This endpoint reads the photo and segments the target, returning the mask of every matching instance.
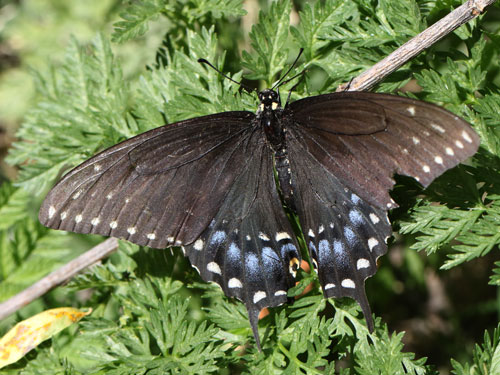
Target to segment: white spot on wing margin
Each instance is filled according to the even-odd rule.
[[[353,280],[351,279],[343,279],[341,283],[342,287],[347,288],[355,288],[355,284]]]
[[[255,304],[262,300],[263,299],[267,297],[267,296],[266,292],[262,291],[258,291],[254,294],[253,299],[253,303]]]
[[[228,287],[231,288],[242,288],[243,286],[240,280],[236,278],[231,278],[228,282]]]
[[[199,240],[196,240],[193,246],[194,249],[198,251],[201,251],[202,250],[204,245],[204,241],[201,239],[197,239]]]
[[[290,235],[286,232],[278,232],[275,237],[276,241],[278,241],[278,242],[285,239],[291,239]]]
[[[207,270],[213,273],[221,275],[222,274],[220,266],[218,264],[214,262],[211,262],[207,264]]]
[[[373,214],[375,213],[370,213],[369,215],[370,219],[374,225],[375,224],[376,224],[380,222],[380,220],[377,215]]]
[[[469,143],[472,143],[472,140],[468,133],[464,130],[462,133],[462,135],[463,139]]]
[[[379,243],[377,239],[373,237],[368,240],[368,244],[370,251],[372,251],[374,247],[378,245]]]
[[[369,268],[370,264],[369,260],[364,258],[359,258],[357,262],[357,268],[358,270],[366,268]]]

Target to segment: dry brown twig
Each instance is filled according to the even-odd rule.
[[[3,319],[46,293],[57,286],[65,283],[81,271],[108,256],[118,248],[118,242],[116,238],[109,238],[60,268],[40,280],[21,292],[0,304],[0,319]]]
[[[481,14],[487,6],[495,2],[497,0],[468,0],[462,5],[447,15],[407,42],[385,58],[364,72],[359,75],[348,83],[340,85],[337,91],[365,91],[371,88],[386,77],[424,50],[460,26]]]
[[[460,26],[482,13],[487,6],[495,2],[497,0],[469,0],[462,5],[409,41],[375,65],[355,78],[348,84],[341,85],[337,91],[360,91],[369,89],[422,51]],[[55,287],[66,282],[84,269],[94,264],[109,255],[117,249],[118,243],[115,238],[110,238],[80,256],[47,276],[13,297],[0,304],[0,319],[3,319],[49,291]]]

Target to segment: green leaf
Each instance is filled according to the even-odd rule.
[[[494,199],[485,212],[478,220],[471,218],[473,224],[467,232],[463,231],[456,239],[462,244],[452,246],[458,253],[450,254],[448,259],[442,267],[444,269],[449,269],[462,263],[487,254],[496,246],[500,243],[500,233],[499,229],[500,217],[500,196],[490,196],[489,199]],[[482,213],[482,210],[478,210],[474,213]]]
[[[359,13],[355,3],[336,0],[331,1],[317,2],[313,5],[306,3],[303,9],[300,13],[300,23],[297,27],[291,26],[291,33],[294,37],[297,45],[301,46],[305,51],[305,56],[308,63],[312,62],[313,57],[319,53],[321,48],[325,47],[328,43],[325,39],[333,33],[345,21],[352,18],[359,19]]]
[[[62,67],[48,77],[40,77],[38,89],[43,99],[26,117],[26,121],[17,134],[21,142],[16,142],[7,159],[12,164],[23,165],[17,183],[30,193],[43,193],[59,174],[62,168],[72,167],[96,153],[99,149],[110,146],[137,133],[137,126],[128,115],[128,88],[123,82],[120,67],[114,60],[109,44],[102,35],[98,35],[88,51],[73,40],[68,50]]]
[[[481,346],[477,344],[474,346],[472,363],[466,362],[463,364],[451,358],[451,364],[453,368],[452,373],[456,375],[486,375],[499,373],[500,369],[500,326],[497,326],[494,330],[491,338],[487,331],[484,332],[484,342]]]
[[[413,0],[407,0],[397,1],[383,0],[379,2],[379,8],[377,12],[378,17],[382,24],[388,26],[387,29],[391,28],[391,33],[397,37],[398,44],[403,43],[412,37],[418,34],[425,28],[425,24],[423,24],[417,2]],[[400,16],[404,13],[404,17]]]
[[[9,182],[5,182],[0,185],[0,231],[7,229],[28,216],[28,206],[31,200],[30,195],[23,188],[16,188]]]
[[[140,94],[137,100],[138,105],[134,113],[139,119],[139,126],[145,130],[162,124],[165,117],[170,122],[224,111],[241,109],[247,107],[251,108],[256,106],[254,96],[250,100],[246,97],[247,104],[243,101],[238,93],[238,87],[233,83],[225,79],[221,81],[220,75],[213,70],[197,62],[202,57],[213,62],[217,65],[222,66],[224,61],[224,55],[216,61],[216,50],[217,42],[213,27],[209,30],[202,28],[201,33],[188,32],[187,37],[188,52],[176,51],[171,58],[171,64],[149,73],[142,77],[138,89]],[[242,78],[240,73],[232,77],[237,80]]]
[[[425,205],[416,207],[412,213],[412,222],[401,222],[401,233],[413,233],[420,232],[424,234],[417,237],[417,242],[410,247],[416,250],[425,250],[429,254],[434,252],[444,245],[448,243],[461,233],[465,233],[476,221],[483,212],[480,210],[471,210],[463,211],[450,209],[444,206]]]
[[[361,375],[382,374],[392,374],[396,375],[411,374],[423,375],[438,374],[438,372],[430,370],[425,364],[426,358],[415,360],[413,353],[403,353],[403,345],[401,341],[403,337],[403,333],[390,335],[385,331],[375,338],[372,338],[374,344],[369,344],[367,340],[361,339],[357,342],[356,368],[356,372]]]
[[[282,70],[288,57],[288,48],[284,47],[286,41],[289,33],[289,29],[291,4],[290,1],[280,0],[272,3],[267,13],[260,13],[258,23],[252,27],[250,34],[251,43],[254,53],[251,54],[243,50],[242,59],[242,65],[250,71],[249,78],[254,79],[262,79],[266,81],[267,85],[271,84],[278,72]]]
[[[232,17],[244,16],[247,12],[243,8],[243,0],[211,0],[213,1],[205,0],[193,0],[193,10],[189,14],[192,19],[198,19],[207,14],[207,13],[211,13],[215,19],[219,19],[223,17],[227,17],[234,16]]]
[[[125,12],[121,13],[120,17],[124,20],[114,23],[114,32],[112,37],[112,41],[121,43],[136,38],[145,34],[148,30],[150,22],[156,20],[163,11],[170,10],[174,10],[173,5],[169,5],[167,0],[144,0],[146,1],[132,2]]]

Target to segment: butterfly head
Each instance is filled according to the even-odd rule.
[[[260,106],[260,110],[262,111],[269,110],[275,110],[281,106],[280,99],[280,98],[277,92],[271,89],[266,89],[264,90],[259,92],[258,97],[260,102],[261,102]]]

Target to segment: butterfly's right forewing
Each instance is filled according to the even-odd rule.
[[[414,177],[424,186],[428,186],[431,181],[448,169],[455,166],[475,153],[479,145],[479,139],[468,123],[452,113],[433,104],[393,95],[359,92],[345,92],[322,95],[293,102],[289,107],[294,129],[303,141],[306,149],[316,160],[357,194],[373,205],[386,209],[396,207],[388,194],[394,184],[394,173]]]

